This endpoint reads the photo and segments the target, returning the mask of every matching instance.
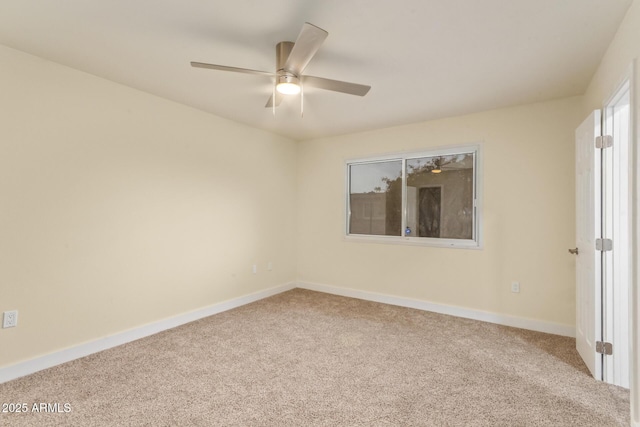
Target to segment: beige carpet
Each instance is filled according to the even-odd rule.
[[[0,402],[39,403],[59,403],[60,413],[0,414],[0,425],[21,426],[394,426],[620,426],[629,425],[629,391],[592,380],[574,349],[572,339],[298,289],[13,381],[0,385]],[[63,412],[66,402],[72,411]]]

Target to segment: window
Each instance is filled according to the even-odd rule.
[[[402,161],[398,160],[355,163],[349,166],[350,174],[350,195],[349,202],[351,211],[349,229],[349,234],[372,235],[392,235],[399,236],[401,232],[402,198],[402,191],[398,183],[402,176]]]
[[[394,155],[371,159],[360,159],[347,162],[347,210],[346,233],[348,238],[439,246],[480,248],[479,227],[479,191],[480,145],[468,145],[415,153]]]

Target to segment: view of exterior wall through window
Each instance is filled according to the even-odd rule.
[[[480,145],[468,145],[415,153],[368,159],[359,159],[347,162],[347,206],[346,237],[394,243],[404,243],[454,247],[480,248],[480,184]]]

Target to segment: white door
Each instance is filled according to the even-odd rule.
[[[595,137],[601,134],[601,117],[600,110],[595,110],[576,130],[576,241],[578,253],[576,259],[576,348],[594,377],[598,380],[602,380],[602,355],[596,352],[596,341],[602,336],[601,253],[595,250],[595,238],[600,235],[601,225],[601,185],[600,150],[595,149]]]

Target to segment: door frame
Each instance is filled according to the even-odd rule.
[[[639,279],[640,252],[639,248],[640,238],[640,136],[638,128],[640,121],[640,112],[637,108],[638,103],[637,92],[637,60],[633,59],[625,78],[629,78],[630,86],[630,156],[632,160],[631,171],[631,185],[632,199],[630,208],[631,212],[631,234],[632,238],[631,247],[631,258],[630,309],[629,315],[630,327],[630,350],[629,354],[630,362],[630,382],[631,424],[636,427],[640,427],[640,296]]]
[[[612,356],[604,357],[602,373],[605,382],[629,388],[631,380],[630,364],[631,342],[631,298],[633,258],[632,216],[633,194],[632,175],[634,162],[632,152],[633,144],[632,125],[633,119],[631,105],[632,74],[628,73],[605,103],[602,110],[602,134],[614,136],[613,149],[603,150],[603,236],[613,239],[613,251],[603,253],[602,301],[603,307],[603,341],[612,342],[614,347]],[[628,96],[629,108],[629,118],[626,147],[620,144],[620,135],[616,132],[613,114],[613,110],[624,96]]]
[[[631,238],[631,279],[629,285],[629,354],[630,398],[630,419],[632,427],[640,427],[640,246],[640,133],[638,128],[640,124],[640,111],[637,107],[639,101],[637,93],[637,59],[633,59],[627,70],[612,91],[612,95],[605,99],[602,105],[607,105],[625,81],[629,80],[630,102],[630,130],[629,156],[631,160],[630,171],[630,183],[631,201],[630,206],[631,228],[630,232]]]

